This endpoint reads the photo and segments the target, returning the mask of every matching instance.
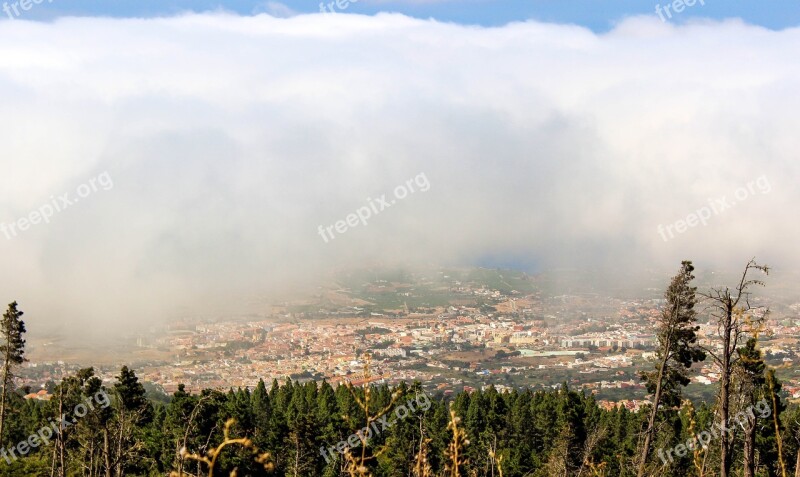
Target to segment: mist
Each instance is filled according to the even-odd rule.
[[[315,288],[338,270],[363,266],[470,266],[489,262],[518,263],[533,271],[567,267],[605,269],[616,278],[622,269],[675,269],[683,258],[708,268],[737,269],[751,257],[785,270],[798,270],[800,252],[796,246],[800,135],[800,63],[800,29],[772,31],[735,20],[669,25],[654,17],[631,17],[602,35],[581,27],[528,21],[495,28],[460,26],[397,15],[315,14],[282,18],[211,13],[147,19],[63,18],[50,23],[0,21],[0,161],[4,180],[0,192],[1,299],[19,301],[31,331],[48,329],[88,339],[129,332],[186,313],[259,312],[270,298]]]

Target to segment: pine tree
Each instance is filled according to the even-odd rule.
[[[696,332],[699,328],[696,324],[696,287],[691,286],[694,268],[691,261],[683,261],[679,272],[672,280],[665,294],[667,304],[660,317],[657,335],[658,341],[656,369],[641,375],[653,397],[653,401],[644,435],[644,441],[639,459],[638,476],[644,477],[659,409],[662,403],[672,407],[680,403],[680,390],[690,382],[687,373],[692,364],[705,359],[705,354],[696,343]]]
[[[508,475],[521,474],[533,467],[532,455],[533,441],[539,438],[538,434],[531,432],[531,424],[532,418],[530,406],[531,402],[531,394],[529,390],[519,392],[515,391],[511,393],[514,397],[507,416],[507,425],[510,442],[514,444],[508,459],[504,460],[504,467]]]
[[[126,473],[139,473],[143,471],[143,458],[140,454],[140,450],[144,447],[142,428],[148,425],[153,420],[153,407],[146,396],[146,391],[133,370],[123,365],[114,387],[116,417],[114,433],[115,451],[115,467],[117,476]]]
[[[24,313],[17,308],[17,302],[15,301],[9,304],[0,324],[0,333],[2,333],[3,343],[0,347],[0,352],[3,358],[3,371],[0,395],[0,448],[4,442],[5,421],[6,420],[8,393],[13,390],[14,368],[26,361],[24,354],[25,341],[22,337],[26,330],[24,322],[20,318]]]
[[[743,467],[744,477],[755,477],[756,457],[755,452],[756,448],[757,416],[747,414],[746,409],[752,409],[759,397],[764,395],[764,386],[766,382],[764,374],[765,364],[760,351],[756,348],[757,342],[756,338],[750,338],[745,345],[738,350],[739,360],[734,371],[735,381],[737,385],[739,398],[738,403],[744,417],[742,424],[744,435],[743,449],[744,457]]]
[[[136,414],[135,418],[138,425],[145,425],[152,421],[153,415],[153,406],[147,398],[145,388],[139,380],[134,371],[123,365],[114,387],[115,395],[120,401],[121,408],[128,413]]]

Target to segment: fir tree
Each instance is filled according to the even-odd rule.
[[[0,353],[3,359],[3,371],[0,394],[0,447],[4,442],[4,435],[6,421],[8,394],[13,391],[14,375],[14,368],[26,361],[24,355],[25,341],[22,337],[26,330],[24,322],[20,318],[24,313],[18,309],[17,301],[10,303],[0,325],[0,332],[3,340],[0,346]]]

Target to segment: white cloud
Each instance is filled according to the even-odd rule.
[[[365,263],[465,263],[486,255],[519,255],[547,266],[586,264],[677,265],[683,257],[713,265],[736,265],[754,255],[775,266],[798,267],[796,206],[798,202],[800,78],[800,29],[774,32],[736,22],[666,26],[656,18],[631,18],[603,36],[578,27],[528,22],[496,28],[466,27],[393,15],[303,15],[281,20],[277,3],[269,16],[244,17],[216,14],[150,19],[66,18],[50,24],[0,21],[0,166],[5,173],[0,195],[0,222],[10,222],[100,172],[109,171],[116,186],[9,241],[0,234],[0,288],[44,322],[92,323],[95,330],[115,330],[130,316],[145,324],[184,306],[228,308],[233,299],[316,278],[336,268]],[[328,225],[423,171],[432,186],[326,244],[317,233],[317,225]],[[763,175],[769,178],[773,191],[752,198],[665,243],[656,229]]]
[[[253,12],[257,14],[262,13],[266,13],[274,17],[281,18],[289,18],[297,15],[297,12],[281,2],[271,1],[267,1],[255,8]]]

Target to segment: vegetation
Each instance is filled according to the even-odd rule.
[[[645,474],[657,417],[662,402],[672,408],[681,402],[681,388],[689,384],[688,372],[693,364],[705,359],[705,354],[697,344],[696,332],[699,328],[696,324],[696,287],[691,286],[694,268],[691,262],[683,261],[680,271],[672,280],[665,295],[667,305],[662,311],[657,332],[658,345],[656,367],[652,372],[642,374],[649,391],[654,393],[647,426],[644,432],[644,442],[640,459],[638,476],[643,477]]]
[[[24,349],[25,341],[22,337],[26,330],[24,322],[20,318],[24,313],[18,309],[18,302],[12,302],[3,316],[0,326],[0,333],[2,337],[2,345],[0,345],[0,354],[3,358],[2,379],[0,383],[1,388],[0,393],[0,444],[3,440],[7,410],[7,401],[9,392],[13,390],[14,368],[24,362]]]
[[[7,448],[24,441],[68,409],[66,422],[75,421],[49,444],[32,450],[27,457],[0,463],[0,475],[85,476],[166,476],[175,471],[185,475],[226,475],[236,468],[239,476],[344,476],[351,475],[404,476],[416,468],[425,468],[428,475],[492,475],[517,476],[578,475],[637,476],[640,440],[650,412],[630,412],[624,407],[602,410],[592,396],[566,388],[547,392],[524,390],[500,393],[492,387],[456,395],[451,401],[436,395],[428,408],[398,418],[393,409],[422,392],[419,383],[392,388],[381,386],[363,388],[289,381],[268,387],[261,381],[253,392],[243,389],[224,392],[208,390],[193,395],[180,388],[167,406],[142,400],[143,390],[131,370],[121,372],[115,385],[107,390],[113,404],[106,408],[99,406],[78,418],[72,407],[97,393],[99,381],[88,368],[62,383],[52,401],[43,403],[12,399],[15,419],[5,443]],[[749,442],[757,459],[745,459],[745,447],[733,448],[734,469],[740,469],[743,461],[754,463],[759,475],[781,475],[773,417],[761,418],[756,412],[755,419],[747,422],[744,431],[733,423],[734,442]],[[699,431],[714,428],[714,409],[703,405],[697,410],[685,403],[665,415],[653,442],[660,451],[692,439]],[[714,475],[712,471],[699,472],[692,453],[679,456],[672,452],[665,463],[660,461],[647,475]],[[787,436],[800,435],[797,421],[777,421],[779,430]],[[719,457],[712,445],[702,457],[708,470]],[[358,432],[368,426],[379,431],[366,438]],[[338,450],[354,436],[360,436],[343,453]],[[381,417],[389,415],[392,426],[382,429]],[[796,452],[796,438],[792,438],[792,452]],[[769,386],[764,386],[764,396],[769,396]]]
[[[757,346],[766,310],[752,305],[747,288],[760,282],[747,277],[752,271],[768,271],[751,260],[734,289],[719,288],[704,295],[717,313],[720,346],[701,350],[696,343],[696,295],[691,262],[684,262],[666,292],[667,304],[659,322],[659,348],[651,371],[641,375],[652,394],[651,405],[635,411],[624,405],[601,408],[593,395],[570,389],[566,383],[552,391],[520,389],[500,393],[492,386],[451,396],[426,394],[420,383],[356,387],[350,384],[334,387],[324,381],[259,383],[254,389],[206,390],[193,394],[181,385],[167,402],[151,401],[134,371],[125,366],[108,389],[89,367],[53,386],[50,401],[25,400],[13,387],[13,370],[24,358],[22,313],[13,302],[4,318],[4,368],[0,476],[98,477],[171,476],[413,477],[689,476],[740,475],[748,477],[800,475],[800,408],[787,406],[781,399],[781,383]],[[709,354],[722,373],[715,400],[694,405],[681,395],[695,364]],[[364,374],[369,377],[369,355]]]

